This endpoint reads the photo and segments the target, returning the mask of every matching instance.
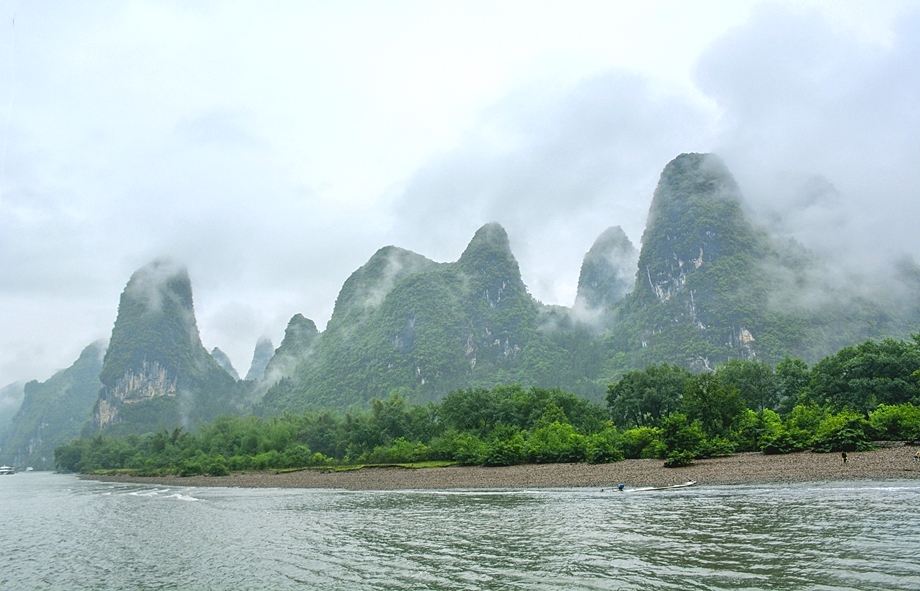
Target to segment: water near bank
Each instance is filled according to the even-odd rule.
[[[601,492],[597,489],[345,491],[333,490],[194,488],[82,481],[73,476],[33,473],[0,478],[0,504],[4,511],[4,529],[0,539],[0,589],[705,589],[920,589],[920,511],[920,483],[915,480],[843,481],[816,484],[711,486],[647,493]]]

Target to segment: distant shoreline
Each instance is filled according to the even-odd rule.
[[[80,475],[83,480],[202,487],[281,488],[368,490],[523,488],[613,487],[620,483],[630,486],[664,486],[691,480],[704,484],[768,484],[841,480],[920,479],[920,464],[914,457],[918,447],[891,443],[884,447],[866,452],[849,452],[846,465],[839,453],[822,454],[807,452],[784,455],[766,455],[759,453],[743,453],[725,457],[697,461],[691,466],[680,468],[664,468],[662,459],[626,460],[608,464],[547,464],[498,467],[458,466],[438,468],[368,468],[339,472],[312,469],[278,474],[272,471],[235,473],[220,477],[196,476],[189,477],[169,476],[159,477]]]

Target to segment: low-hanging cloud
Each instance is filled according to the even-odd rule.
[[[920,255],[916,237],[920,228],[920,218],[910,213],[920,196],[920,100],[920,9],[904,13],[894,23],[890,43],[864,41],[853,32],[833,27],[819,12],[767,5],[756,12],[749,22],[715,42],[699,61],[697,77],[701,89],[723,109],[721,133],[712,148],[724,158],[741,186],[751,209],[775,231],[796,237],[810,249],[847,267],[865,269],[904,255]]]
[[[536,297],[549,303],[572,305],[581,260],[601,231],[612,225],[621,225],[636,242],[641,235],[651,195],[662,166],[681,151],[706,149],[711,122],[706,112],[677,95],[657,94],[646,79],[628,72],[616,71],[586,80],[566,92],[523,90],[489,109],[460,147],[439,157],[417,172],[393,207],[400,233],[412,237],[414,247],[424,254],[444,259],[455,258],[480,225],[495,220],[506,228],[526,282]]]
[[[920,11],[910,7],[893,20],[889,36],[868,36],[826,18],[830,11],[779,4],[756,8],[746,23],[715,40],[697,61],[694,90],[645,68],[639,59],[596,60],[619,68],[606,71],[574,63],[582,79],[518,77],[518,89],[487,106],[513,83],[490,86],[475,76],[488,51],[477,46],[477,61],[449,61],[464,54],[465,31],[452,29],[448,52],[435,53],[422,69],[386,68],[440,36],[435,27],[417,48],[413,6],[381,9],[362,15],[255,5],[226,11],[161,3],[95,5],[22,3],[13,37],[1,39],[0,100],[14,102],[2,130],[7,149],[0,186],[0,333],[0,383],[51,376],[89,342],[111,331],[119,294],[133,271],[154,258],[169,256],[189,267],[203,343],[223,349],[238,366],[245,365],[260,334],[279,338],[289,318],[299,311],[323,325],[330,315],[340,286],[379,248],[389,243],[440,261],[456,260],[478,227],[495,220],[506,228],[529,290],[545,303],[572,305],[582,258],[603,229],[620,224],[637,248],[659,173],[679,152],[716,151],[736,176],[752,213],[776,235],[795,237],[825,261],[830,284],[874,283],[866,271],[885,268],[882,279],[920,258],[916,241],[920,219],[911,212],[920,192],[920,62]],[[433,106],[479,84],[497,92],[473,106],[438,112]],[[399,29],[406,51],[364,55],[389,41],[384,22]],[[432,139],[453,115],[470,125],[453,135]],[[533,53],[531,68],[540,69],[542,59],[567,62],[567,55]],[[663,36],[654,43],[665,50],[672,41]],[[425,79],[434,71],[445,80]]]

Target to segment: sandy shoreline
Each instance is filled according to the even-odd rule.
[[[80,476],[85,479],[115,482],[145,483],[163,485],[262,488],[314,488],[362,490],[505,488],[608,487],[624,482],[627,486],[662,486],[696,479],[701,484],[779,483],[863,479],[920,479],[920,464],[913,458],[918,448],[897,444],[867,452],[850,452],[846,465],[839,454],[800,453],[769,456],[758,453],[743,453],[727,457],[696,461],[691,467],[664,469],[662,460],[629,460],[608,464],[553,464],[500,467],[452,467],[417,469],[393,468],[371,468],[342,472],[308,470],[279,474],[270,471],[237,473],[222,477],[195,476],[189,477]]]

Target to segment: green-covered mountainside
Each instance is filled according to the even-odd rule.
[[[8,427],[11,423],[12,417],[16,414],[22,403],[24,395],[24,384],[21,382],[15,382],[0,388],[0,440],[1,442]]]
[[[32,381],[25,384],[23,401],[7,430],[0,440],[0,463],[14,465],[19,467],[28,466],[38,469],[53,469],[53,449],[78,436],[91,413],[100,389],[99,375],[105,350],[105,342],[96,342],[86,347],[71,367],[56,373],[45,382]]]
[[[757,358],[774,364],[789,355],[813,362],[843,347],[872,338],[907,337],[919,325],[917,280],[906,269],[891,281],[898,283],[879,290],[879,297],[855,294],[825,284],[826,266],[795,243],[776,241],[747,219],[738,186],[718,157],[701,154],[682,154],[665,167],[651,205],[642,244],[634,288],[615,310],[619,321],[608,338],[613,353],[603,377],[614,377],[625,370],[644,367],[650,363],[671,362],[700,372],[730,360]],[[907,297],[891,298],[892,291]]]
[[[562,388],[600,401],[607,385],[628,370],[666,361],[700,372],[733,359],[759,359],[773,364],[790,355],[813,362],[845,346],[871,338],[907,337],[920,320],[916,265],[906,263],[892,288],[908,297],[884,298],[837,293],[823,282],[828,270],[799,244],[777,241],[748,219],[736,181],[718,157],[702,154],[681,154],[664,168],[651,205],[640,253],[618,226],[604,231],[584,258],[574,308],[541,305],[528,294],[502,227],[492,223],[480,229],[458,261],[441,265],[392,246],[381,250],[345,283],[326,331],[317,337],[306,356],[267,392],[258,410],[265,414],[310,408],[345,407],[396,391],[413,401],[436,400],[454,389],[510,383]]]
[[[386,399],[395,392],[410,404],[443,399],[449,392],[507,384],[564,390],[601,403],[610,384],[629,371],[664,362],[700,373],[734,360],[758,360],[772,365],[792,356],[810,364],[866,339],[906,338],[920,326],[920,268],[911,260],[902,260],[883,283],[864,282],[857,290],[836,279],[847,274],[788,239],[778,240],[749,219],[736,181],[718,157],[702,154],[681,154],[664,168],[652,201],[639,252],[618,226],[604,231],[584,257],[574,307],[543,305],[528,293],[504,229],[494,222],[479,229],[457,261],[441,264],[393,245],[380,249],[344,283],[325,331],[299,313],[292,318],[276,351],[267,340],[259,344],[245,381],[230,375],[232,366],[218,348],[209,355],[200,342],[187,271],[166,261],[155,261],[135,273],[125,288],[93,401],[81,418],[71,414],[87,436],[100,430],[116,435],[195,426],[221,415],[257,414],[267,416],[306,410],[366,408],[371,398]],[[34,409],[52,404],[54,388],[32,383],[26,387],[26,400],[7,432],[23,450],[35,433]]]
[[[85,433],[103,430],[114,433],[146,432],[180,425],[193,426],[199,421],[209,421],[222,414],[236,414],[245,408],[244,390],[207,351],[201,343],[194,314],[190,279],[185,269],[165,260],[157,260],[134,272],[121,296],[116,320],[99,378],[102,386]]]
[[[385,397],[394,389],[414,400],[436,399],[457,388],[480,384],[532,381],[533,355],[537,353],[539,304],[527,293],[504,230],[495,223],[480,228],[457,263],[437,264],[416,254],[390,246],[379,251],[344,283],[327,329],[293,372],[266,392],[262,405],[264,412],[361,404],[373,397]]]

